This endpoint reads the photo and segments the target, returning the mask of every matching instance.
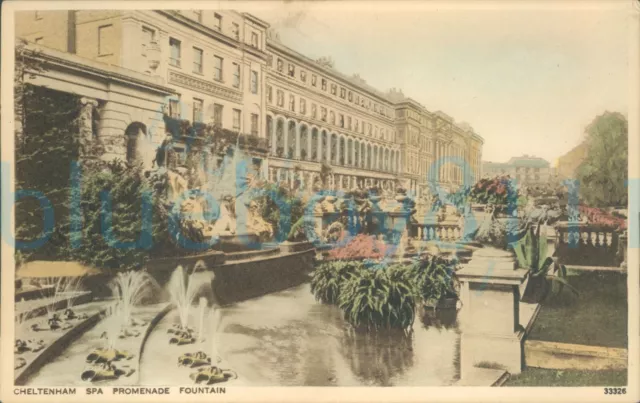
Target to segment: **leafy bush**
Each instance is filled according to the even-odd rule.
[[[454,274],[455,266],[451,261],[437,257],[416,261],[411,264],[399,264],[388,265],[365,261],[329,261],[318,265],[311,279],[311,289],[317,300],[324,303],[337,304],[344,314],[346,320],[357,328],[372,330],[387,328],[395,328],[406,329],[413,324],[415,317],[415,308],[420,303],[436,303],[445,297],[455,297],[457,293],[457,281]]]
[[[410,271],[401,265],[394,265],[382,270],[359,269],[355,275],[348,278],[340,290],[339,305],[343,312],[347,321],[357,328],[365,328],[369,330],[377,330],[387,328],[397,328],[406,329],[413,325],[415,317],[415,310],[419,295]]]
[[[444,298],[453,297],[457,297],[457,291],[458,281],[455,275],[455,262],[436,256],[432,256],[415,262],[409,267],[419,292],[420,298],[427,304],[432,305]]]
[[[153,227],[148,229],[146,242],[143,233],[143,193],[148,196],[152,194],[143,179],[140,167],[128,167],[121,161],[117,160],[84,171],[81,204],[83,222],[79,247],[70,250],[71,257],[94,267],[110,270],[140,269],[148,258],[154,235]],[[147,212],[147,218],[154,212]],[[121,245],[113,244],[118,241]]]
[[[361,264],[356,262],[342,261],[335,261],[333,262],[324,262],[317,266],[314,272],[310,283],[312,292],[319,301],[329,304],[337,304],[340,293],[340,289],[342,284],[356,273],[361,268]]]

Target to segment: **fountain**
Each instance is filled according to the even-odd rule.
[[[151,296],[153,291],[157,289],[155,281],[146,271],[130,271],[118,273],[110,285],[114,297],[118,302],[119,312],[121,323],[120,328],[126,329],[131,326],[141,326],[145,324],[137,322],[132,316],[132,311],[135,305],[139,305]]]
[[[195,343],[195,338],[192,337],[193,329],[189,328],[188,324],[191,310],[196,297],[205,289],[210,289],[210,281],[198,281],[198,278],[194,278],[194,273],[189,273],[184,270],[183,266],[178,266],[173,273],[168,285],[168,289],[171,297],[171,301],[174,305],[178,313],[179,322],[178,326],[171,330],[176,335],[171,339],[173,344],[185,344],[190,341]],[[207,302],[205,297],[200,297],[201,318],[204,316],[204,311]],[[203,319],[201,319],[200,327],[200,333],[202,333]]]

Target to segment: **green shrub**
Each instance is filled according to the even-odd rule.
[[[81,202],[83,223],[81,232],[82,236],[79,246],[70,250],[71,257],[94,267],[110,270],[127,270],[141,268],[149,255],[148,249],[139,244],[135,247],[117,247],[105,239],[105,234],[123,244],[136,242],[140,238],[142,231],[142,215],[143,193],[152,194],[146,186],[139,167],[129,167],[117,160],[101,166],[97,165],[83,171],[82,197]],[[110,209],[106,206],[104,197],[106,191],[109,195]]]
[[[362,269],[360,262],[346,261],[332,261],[322,263],[317,266],[314,272],[310,283],[312,292],[319,301],[329,304],[337,304],[340,293],[340,289],[341,285],[358,271]]]
[[[417,288],[422,301],[427,304],[434,304],[444,298],[457,296],[457,289],[458,281],[455,275],[455,263],[437,256],[434,256],[412,263],[409,269],[415,282]]]
[[[346,320],[358,329],[376,330],[394,328],[406,329],[412,326],[415,318],[415,310],[419,295],[410,271],[400,265],[394,265],[385,269],[373,270],[362,268],[344,282],[340,289],[339,306],[342,310]]]

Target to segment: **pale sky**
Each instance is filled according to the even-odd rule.
[[[323,56],[332,56],[337,70],[347,74],[358,73],[370,84],[382,91],[397,87],[432,111],[441,110],[459,121],[466,121],[484,138],[483,161],[506,162],[510,157],[528,154],[543,157],[554,165],[555,159],[579,144],[586,125],[596,116],[607,110],[628,114],[628,20],[631,14],[626,2],[622,3],[611,0],[608,10],[594,9],[516,10],[494,9],[473,10],[422,8],[405,4],[385,9],[379,8],[385,3],[350,3],[350,7],[341,8],[331,3],[270,3],[259,9],[246,10],[272,24],[284,44],[314,59]],[[501,7],[513,4],[503,0]]]

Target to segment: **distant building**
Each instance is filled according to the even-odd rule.
[[[528,155],[524,155],[520,157],[512,157],[508,162],[504,163],[489,162],[487,161],[483,162],[482,172],[485,177],[492,177],[502,175],[508,175],[513,178],[517,179],[519,184],[528,186],[548,183],[552,175],[552,169],[549,162],[541,158]]]
[[[588,156],[588,146],[586,142],[583,142],[559,158],[556,170],[557,174],[560,179],[566,179],[570,178],[572,179],[576,177],[577,170],[580,165]]]

